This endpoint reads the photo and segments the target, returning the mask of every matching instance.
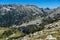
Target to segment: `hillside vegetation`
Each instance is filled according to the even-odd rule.
[[[0,27],[0,40],[3,40],[14,39],[21,37],[23,37],[25,34],[22,32],[16,29],[12,28],[8,28]]]

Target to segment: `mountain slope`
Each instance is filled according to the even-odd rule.
[[[36,32],[32,34],[27,35],[21,38],[16,39],[18,40],[46,40],[46,38],[51,35],[53,37],[51,38],[56,38],[56,40],[60,40],[60,20],[58,21],[44,26],[45,28],[43,30]],[[51,37],[47,38],[49,39]]]

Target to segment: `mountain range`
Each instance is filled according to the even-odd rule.
[[[9,28],[13,28],[18,30],[26,34],[26,35],[32,33],[36,33],[34,32],[40,31],[46,28],[48,27],[46,25],[54,23],[54,22],[58,22],[59,21],[60,23],[59,19],[60,21],[60,7],[54,8],[55,9],[45,8],[40,8],[34,5],[18,5],[14,4],[11,4],[7,5],[0,5],[0,27],[4,27],[5,29],[5,27]],[[50,27],[47,28],[50,29]],[[55,24],[53,24],[53,25],[54,25]],[[46,27],[45,28],[45,26],[46,26]]]

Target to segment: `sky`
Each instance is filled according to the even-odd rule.
[[[60,6],[60,0],[0,0],[0,4],[18,4],[25,5],[30,4],[31,5],[35,5],[42,8],[48,8],[46,7],[51,8],[56,8]]]

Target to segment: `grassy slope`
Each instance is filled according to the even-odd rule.
[[[0,26],[0,40],[5,40],[10,39],[14,39],[24,36],[25,34],[16,29],[5,28],[1,28]]]

